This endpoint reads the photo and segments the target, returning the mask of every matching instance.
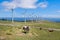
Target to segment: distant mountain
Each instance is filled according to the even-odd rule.
[[[60,18],[43,18],[41,19],[46,20],[54,22],[60,22]]]
[[[30,17],[29,19],[28,17],[26,18],[14,18],[14,21],[24,21],[26,19],[27,21],[36,20],[45,20],[55,22],[60,22],[60,18],[42,18],[44,17],[34,18]],[[6,18],[0,18],[0,20],[12,20],[12,18],[10,17]]]

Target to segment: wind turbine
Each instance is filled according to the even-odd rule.
[[[32,18],[32,24],[33,22],[33,17],[34,19],[33,14],[32,12],[32,16],[31,20]]]
[[[38,16],[36,14],[36,23],[38,19],[37,20]]]
[[[24,20],[26,26],[26,8],[24,14]]]
[[[12,23],[14,23],[14,12],[13,14],[14,9],[11,9],[12,13]]]

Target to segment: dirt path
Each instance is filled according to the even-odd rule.
[[[43,29],[49,30],[49,29],[57,31],[60,31],[60,29],[52,28],[41,28]],[[40,28],[41,27],[34,27],[36,28]]]
[[[14,24],[10,23],[12,24],[8,24],[0,23],[0,25],[11,26],[18,26],[20,25]]]
[[[0,25],[5,25],[5,26],[20,26],[16,24],[13,24],[11,23],[11,24],[3,24],[3,23],[0,23]],[[51,29],[56,31],[60,31],[60,29],[56,29],[56,28],[42,28],[42,29],[46,29],[48,30]],[[40,27],[35,27],[35,28],[40,28]],[[34,26],[33,26],[34,27]]]

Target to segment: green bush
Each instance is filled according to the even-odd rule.
[[[12,33],[6,33],[6,35],[12,35]]]

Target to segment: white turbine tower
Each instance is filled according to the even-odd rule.
[[[34,12],[32,12],[32,24],[34,21]]]
[[[12,23],[14,23],[14,16],[13,9],[11,9],[12,11]]]
[[[26,11],[25,9],[24,16],[24,20],[26,26]]]
[[[35,15],[36,21],[37,23],[40,19],[38,18],[42,18],[37,15]],[[47,0],[42,0],[42,2],[47,2]]]

